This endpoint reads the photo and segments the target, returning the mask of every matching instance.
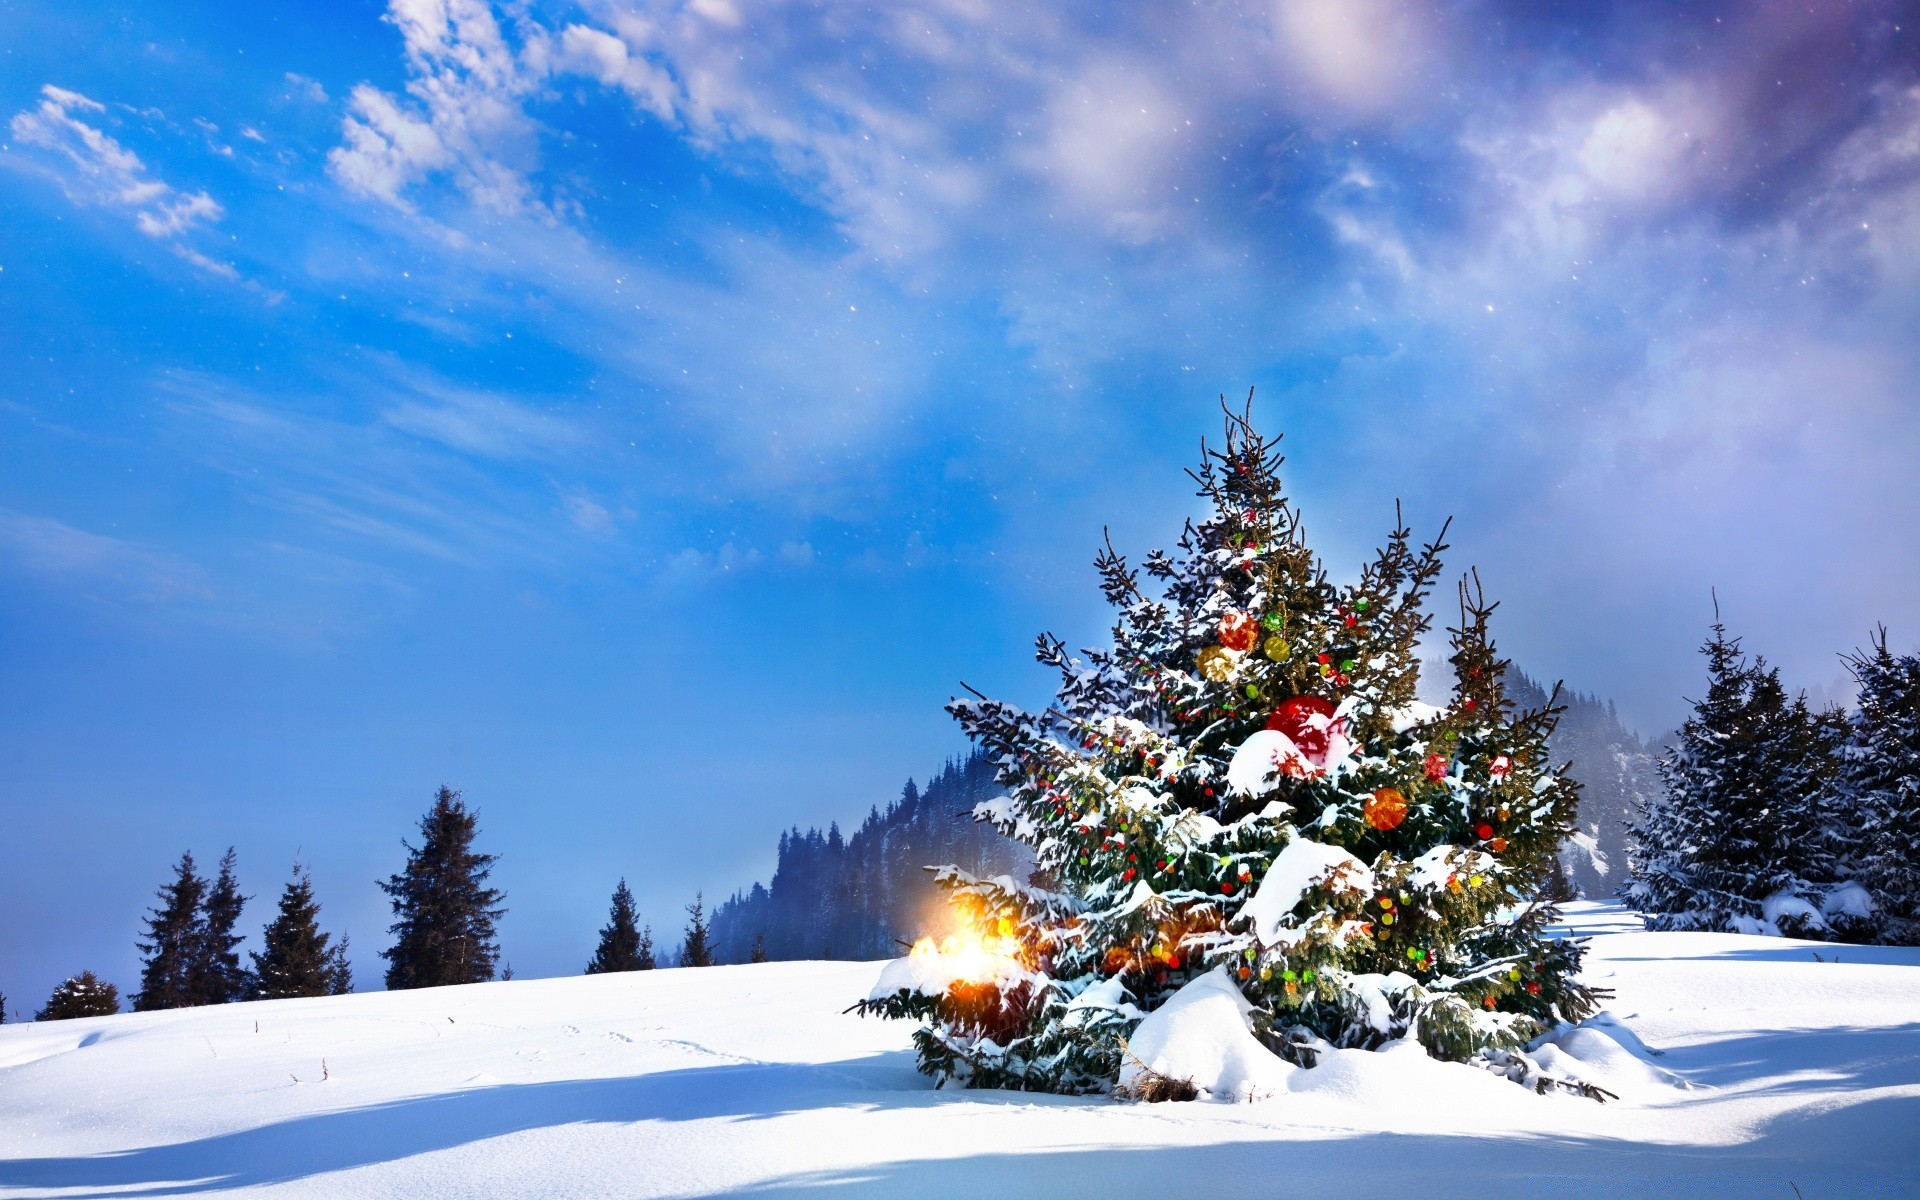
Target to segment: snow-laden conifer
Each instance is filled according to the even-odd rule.
[[[1920,656],[1891,654],[1883,627],[1869,650],[1849,656],[1847,662],[1859,686],[1859,701],[1848,758],[1847,783],[1858,813],[1856,855],[1862,878],[1875,909],[1880,940],[1901,944],[1920,944]]]
[[[1170,553],[1152,552],[1138,571],[1109,546],[1095,559],[1105,596],[1118,613],[1111,646],[1072,655],[1056,637],[1041,636],[1037,656],[1062,678],[1054,703],[1038,713],[977,695],[949,707],[994,761],[1007,794],[978,806],[975,814],[1033,848],[1038,868],[1029,882],[939,871],[961,929],[890,969],[866,1009],[927,1019],[916,1039],[923,1071],[975,1085],[1081,1092],[1112,1087],[1130,1030],[1182,986],[1222,967],[1250,1003],[1255,1030],[1272,1052],[1306,1066],[1331,1047],[1373,1048],[1409,1035],[1446,1059],[1519,1048],[1549,1025],[1589,1014],[1594,996],[1577,979],[1580,944],[1545,935],[1555,910],[1540,897],[1574,817],[1578,790],[1545,752],[1556,709],[1512,710],[1478,578],[1462,581],[1451,643],[1452,696],[1443,708],[1417,703],[1418,642],[1431,623],[1424,604],[1441,572],[1441,539],[1419,548],[1402,524],[1354,583],[1329,581],[1279,483],[1277,446],[1230,412],[1223,447],[1206,451],[1194,477],[1210,509]]]

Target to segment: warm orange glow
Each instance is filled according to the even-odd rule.
[[[984,933],[968,921],[959,930],[937,942],[931,937],[921,937],[913,947],[910,955],[916,959],[939,955],[956,976],[971,982],[987,982],[1000,978],[1009,964],[1019,966],[1023,947],[1019,940],[1012,936],[1015,926],[1011,919],[1002,917],[995,924],[996,933]]]

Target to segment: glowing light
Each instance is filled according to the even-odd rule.
[[[909,957],[917,959],[939,958],[945,970],[955,978],[977,983],[990,982],[1004,977],[1009,966],[1020,967],[1022,944],[1013,934],[1015,927],[1011,919],[1003,917],[998,919],[993,933],[982,932],[970,923],[937,942],[931,937],[922,937],[913,946]]]

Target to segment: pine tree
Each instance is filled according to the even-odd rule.
[[[54,1021],[90,1017],[115,1015],[120,1011],[118,992],[114,985],[101,981],[89,970],[68,979],[54,990],[46,1005],[35,1017],[36,1021]]]
[[[339,942],[328,954],[326,975],[327,995],[346,995],[353,991],[353,978],[349,955],[350,938],[344,932]]]
[[[754,964],[769,962],[763,933],[756,932],[750,955],[749,961]]]
[[[329,936],[318,927],[319,904],[315,901],[309,873],[296,862],[292,877],[284,888],[275,919],[263,932],[263,949],[251,955],[258,999],[273,999],[333,995],[333,975],[336,964]]]
[[[586,974],[633,971],[643,969],[641,954],[641,936],[632,895],[622,877],[613,893],[608,924],[600,932],[600,940],[594,956],[585,969]]]
[[[650,923],[642,928],[636,954],[637,970],[655,970],[657,965],[654,942],[651,932]]]
[[[443,785],[420,823],[421,845],[417,848],[403,841],[409,857],[404,870],[378,885],[388,894],[397,920],[388,931],[396,936],[394,945],[380,954],[389,961],[385,985],[394,990],[490,981],[494,976],[498,958],[495,924],[506,910],[499,905],[505,894],[485,885],[497,856],[474,852],[478,815],[466,808],[458,793]]]
[[[704,910],[703,896],[697,893],[695,902],[686,909],[689,919],[678,964],[683,967],[706,967],[715,965],[710,939],[710,933]]]
[[[199,1002],[195,976],[203,942],[202,906],[206,893],[206,881],[197,874],[191,852],[185,852],[177,866],[174,879],[158,891],[159,906],[149,911],[147,940],[138,944],[143,956],[140,991],[133,997],[133,1008],[140,1012],[189,1006]]]
[[[1845,659],[1859,686],[1859,704],[1848,755],[1847,785],[1858,812],[1857,863],[1878,914],[1880,940],[1897,944],[1920,944],[1920,656],[1891,654],[1884,627],[1879,630],[1871,651],[1855,653]]]
[[[1708,688],[1659,765],[1665,793],[1647,800],[1630,830],[1629,879],[1621,894],[1641,913],[1649,929],[1708,930],[1821,937],[1832,932],[1820,908],[1834,877],[1835,861],[1824,810],[1835,782],[1835,720],[1811,710],[1803,697],[1789,701],[1777,671],[1760,659],[1748,660],[1717,618],[1702,652],[1708,663]]]
[[[203,899],[198,944],[194,958],[189,986],[197,1004],[221,1004],[246,999],[252,990],[252,981],[242,963],[238,948],[245,938],[235,932],[248,897],[239,895],[235,870],[235,852],[230,846],[220,861],[218,875]]]
[[[910,988],[866,1003],[865,1010],[928,1019],[915,1036],[922,1071],[974,1085],[1087,1093],[1112,1087],[1122,1062],[1122,1043],[1141,1016],[1200,975],[1223,971],[1253,1005],[1255,1033],[1278,1055],[1307,1066],[1327,1047],[1373,1048],[1409,1035],[1448,1060],[1517,1049],[1552,1023],[1586,1017],[1595,998],[1577,979],[1581,944],[1544,935],[1555,910],[1538,896],[1572,827],[1578,788],[1546,759],[1556,707],[1513,713],[1477,579],[1460,584],[1461,623],[1452,632],[1453,698],[1440,709],[1415,701],[1425,601],[1441,570],[1442,537],[1418,550],[1403,523],[1354,585],[1330,583],[1279,484],[1277,447],[1231,411],[1223,448],[1205,451],[1195,479],[1213,511],[1184,531],[1177,554],[1151,553],[1143,564],[1155,590],[1110,545],[1095,559],[1107,600],[1118,610],[1112,647],[1071,655],[1057,638],[1041,636],[1036,656],[1062,675],[1054,704],[1038,714],[982,697],[954,701],[949,709],[995,762],[1007,795],[978,804],[975,815],[1034,848],[1037,869],[1029,886],[940,869],[961,935],[993,965],[930,995]]]

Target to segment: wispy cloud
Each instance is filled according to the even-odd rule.
[[[15,140],[44,152],[44,170],[58,181],[74,204],[126,211],[139,232],[162,243],[180,257],[203,271],[229,279],[239,278],[233,265],[215,259],[194,246],[191,235],[221,220],[224,208],[205,191],[185,192],[154,176],[143,161],[97,124],[107,111],[103,104],[77,92],[49,84],[42,87],[39,105],[15,115],[8,125]]]
[[[189,560],[126,540],[84,530],[56,519],[0,509],[0,562],[30,574],[105,599],[153,604],[181,601],[207,602],[215,597],[205,572]]]

